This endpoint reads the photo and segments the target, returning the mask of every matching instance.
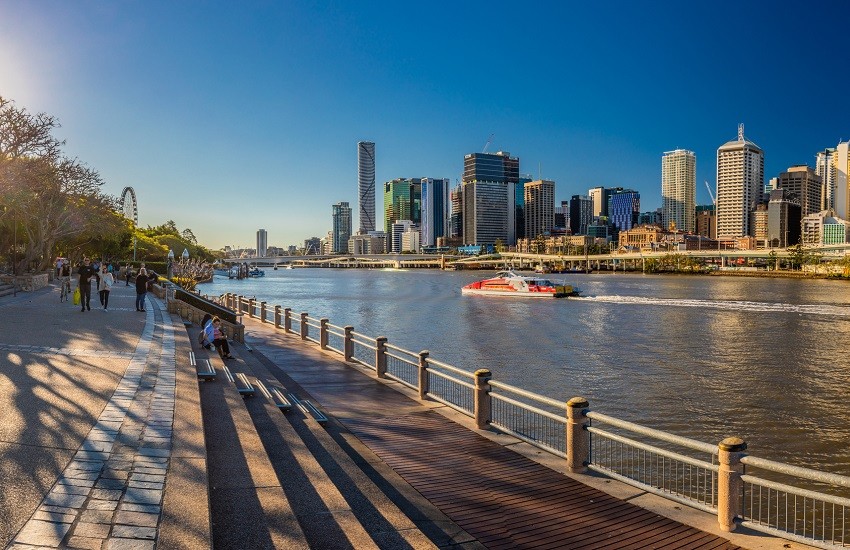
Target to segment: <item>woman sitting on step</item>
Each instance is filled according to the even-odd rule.
[[[208,322],[204,329],[206,342],[212,342],[222,359],[228,359],[233,357],[230,353],[229,347],[226,336],[224,334],[221,329],[221,321],[216,315],[209,324]]]

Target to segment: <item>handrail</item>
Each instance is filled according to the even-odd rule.
[[[782,463],[752,456],[745,456],[740,459],[743,464],[765,470],[802,478],[837,486],[850,488],[850,477],[832,473],[822,472],[802,467]]]
[[[718,446],[698,441],[693,439],[675,435],[655,429],[649,428],[630,422],[617,419],[598,412],[588,411],[587,417],[601,422],[660,440],[679,445],[688,448],[714,455],[718,454]]]
[[[507,391],[558,408],[565,408],[565,402],[555,400],[508,384],[499,382],[494,380],[490,380],[489,383],[491,387]]]

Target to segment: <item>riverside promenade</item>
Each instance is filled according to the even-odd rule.
[[[398,384],[379,379],[267,324],[245,319],[247,346],[234,345],[228,368],[268,387],[316,404],[329,418],[320,424],[313,415],[294,408],[285,414],[260,392],[245,400],[223,375],[224,362],[195,343],[196,326],[188,328],[149,293],[146,313],[134,311],[135,289],[118,284],[111,294],[109,312],[100,311],[96,296],[90,313],[60,301],[55,287],[0,300],[0,548],[401,548],[805,548],[797,544],[749,533],[719,534],[711,517],[600,477],[567,475],[562,462],[508,436],[474,429],[469,419],[438,403],[422,401]],[[198,382],[189,352],[200,361],[210,360],[219,375],[215,381]]]

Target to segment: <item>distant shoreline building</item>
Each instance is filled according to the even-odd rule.
[[[696,162],[695,153],[689,150],[677,149],[673,151],[665,152],[662,157],[662,223],[665,230],[669,230],[673,223],[677,229],[689,232],[695,232],[696,190]]]
[[[435,246],[438,238],[451,236],[451,225],[450,180],[446,178],[421,178],[421,216],[420,230],[421,246]]]
[[[257,252],[256,253],[257,257],[266,257],[268,245],[267,233],[265,229],[259,229],[256,234],[256,248]]]
[[[332,206],[332,244],[331,251],[334,253],[348,253],[348,244],[352,231],[352,210],[347,202],[341,202]]]
[[[474,153],[465,155],[462,181],[463,189],[462,203],[463,211],[463,242],[468,245],[492,245],[499,241],[512,245],[516,243],[515,218],[515,200],[516,186],[519,181],[519,158],[511,157],[509,152],[500,151],[494,154],[484,153]]]
[[[744,137],[744,124],[739,124],[738,139],[723,144],[717,151],[717,184],[716,199],[717,239],[734,239],[745,236],[752,236],[751,225],[751,213],[761,201],[764,187],[764,154],[762,149]]]
[[[375,214],[376,210],[375,193],[375,142],[361,141],[358,145],[358,194],[359,216],[359,233],[364,234],[375,230],[376,226]]]
[[[533,239],[542,235],[550,235],[554,227],[555,202],[554,198],[555,192],[555,182],[550,180],[539,180],[524,183],[524,215],[525,221],[524,234],[525,238]]]

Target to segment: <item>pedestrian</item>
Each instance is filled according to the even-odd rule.
[[[126,285],[124,286],[129,286],[129,285],[131,278],[131,267],[129,263],[128,263],[125,268]]]
[[[135,281],[137,297],[136,300],[136,311],[145,311],[145,298],[147,291],[148,277],[147,272],[144,267],[141,267]]]
[[[113,273],[109,272],[107,265],[103,265],[102,267],[98,286],[100,301],[104,311],[108,311],[108,303],[111,287],[114,283]]]
[[[91,287],[91,278],[96,276],[96,271],[92,268],[90,259],[84,257],[83,265],[78,269],[79,279],[79,286],[81,294],[81,311],[90,311]]]
[[[211,322],[206,325],[204,329],[206,341],[211,341],[222,359],[229,359],[233,357],[230,353],[229,347],[226,336],[224,334],[221,329],[221,321],[219,317],[214,316]]]

